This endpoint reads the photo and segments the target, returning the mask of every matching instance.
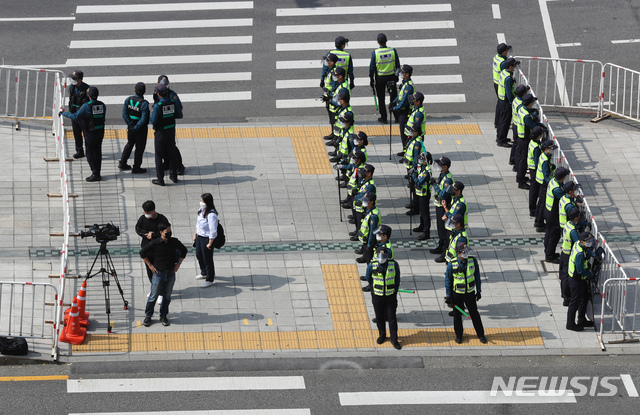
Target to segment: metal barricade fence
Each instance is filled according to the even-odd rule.
[[[52,339],[52,357],[57,355],[57,342],[53,341],[57,334],[53,327],[58,322],[57,318],[58,291],[51,283],[13,282],[0,281],[0,334],[10,336],[16,336],[35,339]]]
[[[633,70],[611,63],[606,63],[603,68],[603,77],[604,81],[601,90],[601,95],[603,104],[599,111],[597,120],[602,119],[612,114],[631,120],[640,121],[640,72]]]

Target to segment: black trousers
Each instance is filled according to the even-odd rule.
[[[536,212],[536,208],[539,196],[540,188],[540,184],[535,180],[536,170],[532,169],[529,169],[530,182],[529,197],[529,211],[535,218]],[[537,225],[537,219],[536,222]]]
[[[183,164],[182,159],[181,153],[179,149],[176,144],[174,147],[175,148],[175,152],[177,165],[177,169],[179,169],[184,170],[185,168]],[[169,170],[171,169],[170,164],[170,159],[166,158],[168,159],[164,159],[164,170]]]
[[[355,223],[356,232],[359,231],[363,217],[364,217],[364,212],[358,212],[354,209],[352,209],[353,214]]]
[[[79,119],[71,120],[72,128],[73,133],[75,141],[75,150],[80,153],[84,153],[83,144],[83,134],[84,128],[83,121]]]
[[[567,327],[576,326],[576,312],[577,314],[577,324],[583,324],[586,320],[586,311],[588,300],[588,284],[587,280],[582,280],[578,274],[574,277],[576,278],[568,277],[568,283],[571,297],[570,298],[570,302],[567,314]]]
[[[498,97],[498,84],[494,83],[494,88],[496,95],[497,100],[495,112],[494,127],[496,130],[499,122],[499,113],[500,115],[499,108],[499,104],[501,100]]]
[[[380,337],[386,337],[386,322],[388,321],[389,325],[390,339],[393,342],[398,340],[398,327],[396,314],[397,306],[397,293],[391,296],[377,296],[372,292],[372,303],[377,321],[377,325]]]
[[[126,164],[129,159],[135,145],[135,152],[133,168],[138,170],[141,166],[144,152],[147,142],[148,127],[137,130],[129,129],[127,131],[127,143],[124,148],[121,157],[120,164]]]
[[[101,147],[104,135],[104,129],[94,131],[84,131],[85,138],[86,154],[87,161],[89,165],[93,175],[100,176],[102,155]]]
[[[530,139],[524,138],[516,138],[516,153],[515,164],[517,171],[516,175],[516,179],[519,184],[523,184],[526,183],[527,163],[527,153]]]
[[[546,258],[551,258],[555,252],[556,248],[561,237],[561,227],[559,221],[559,214],[557,208],[555,208],[550,211],[548,211],[545,206],[545,216],[546,222],[544,244],[545,250],[545,254]]]
[[[560,260],[559,267],[559,276],[561,287],[561,296],[565,301],[569,301],[571,297],[570,292],[568,270],[569,260],[570,256],[561,252],[559,262]]]
[[[497,132],[497,142],[504,142],[508,140],[508,132],[511,124],[512,116],[512,111],[511,106],[506,98],[505,100],[499,100],[498,104],[499,110],[499,116]]]
[[[361,248],[363,252],[362,256],[366,261],[367,263],[370,262],[373,257],[373,252],[374,248],[373,247],[369,248],[367,244],[368,243],[364,243]]]
[[[441,207],[436,207],[436,220],[438,235],[439,240],[437,248],[441,249],[444,252],[447,247],[448,247],[450,231],[445,228],[445,221],[441,219],[444,216],[445,212],[444,208],[440,206]]]
[[[510,153],[509,162],[511,165],[515,165],[516,163],[517,137],[518,139],[517,130],[517,126],[514,124],[512,124],[513,142],[513,144],[510,150]]]
[[[405,130],[409,115],[409,110],[400,110],[396,112],[396,118],[398,122],[400,134],[402,145],[402,150],[404,153],[406,145],[408,141],[408,138],[404,132]]]
[[[334,122],[335,124],[336,113],[335,113],[331,111],[329,102],[327,101],[325,104],[326,109],[328,114],[330,126],[333,128]]]
[[[539,193],[538,200],[536,206],[536,215],[534,223],[536,227],[544,227],[545,225],[546,200],[546,195],[548,184],[549,183],[543,182],[543,184],[539,185]]]
[[[424,234],[430,235],[431,226],[430,215],[430,193],[425,194],[427,195],[421,196],[415,196],[417,200],[418,208],[420,215],[420,222],[419,227]]]
[[[459,294],[453,291],[452,295],[453,303],[462,309],[467,306],[468,313],[472,320],[474,328],[478,337],[483,337],[485,334],[481,318],[477,309],[477,303],[475,297],[475,292],[473,293]],[[454,330],[456,337],[462,337],[463,331],[462,315],[458,309],[454,308]]]
[[[375,89],[378,102],[380,117],[383,121],[387,121],[387,110],[385,100],[386,83],[391,81],[393,82],[393,86],[391,90],[390,97],[390,102],[392,102],[396,99],[397,95],[397,86],[395,80],[395,76],[392,75],[388,76],[379,76],[375,75]]]
[[[175,129],[162,130],[155,130],[154,134],[155,140],[155,153],[156,175],[158,180],[164,181],[164,172],[165,170],[163,161],[168,159],[170,162],[170,176],[176,178],[177,176],[178,160],[176,152],[175,141]]]

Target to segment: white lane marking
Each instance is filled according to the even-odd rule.
[[[209,28],[253,26],[253,19],[249,18],[237,18],[235,19],[214,19],[192,20],[176,20],[133,22],[86,23],[77,23],[73,25],[73,31],[111,31],[134,30],[162,30],[190,28]]]
[[[633,43],[640,43],[640,39],[624,39],[622,40],[613,40],[610,42],[614,44]]]
[[[166,74],[172,85],[182,83],[207,82],[240,81],[246,81],[251,80],[252,72],[230,72],[224,73],[206,73],[184,74]],[[134,85],[138,82],[143,82],[149,85],[156,85],[158,76],[156,75],[137,75],[133,76],[106,76],[102,77],[96,76],[87,76],[86,80],[88,84],[96,86],[111,85]]]
[[[222,92],[200,93],[184,93],[178,94],[182,103],[197,102],[212,102],[250,100],[252,99],[252,95],[251,91],[235,91],[233,92]],[[122,105],[127,95],[113,96],[104,96],[100,95],[99,100],[108,105]]]
[[[426,57],[405,57],[401,58],[401,64],[418,65],[436,65],[459,64],[460,61],[458,56],[430,56]],[[281,61],[276,61],[276,69],[298,69],[321,68],[321,61],[313,59],[315,60],[303,60]],[[353,67],[369,67],[370,59],[353,59]]]
[[[500,7],[499,4],[492,4],[492,10],[493,18],[496,19],[501,19]]]
[[[631,377],[629,374],[621,374],[620,376],[629,397],[639,397],[638,391],[637,390]]]
[[[252,36],[221,36],[219,37],[193,37],[171,38],[145,38],[123,39],[87,40],[75,40],[70,42],[70,49],[97,48],[119,48],[142,47],[188,46],[199,45],[217,45],[240,44],[252,44]]]
[[[306,389],[303,376],[261,376],[259,377],[196,377],[174,378],[142,378],[120,379],[71,379],[67,381],[67,393],[126,392],[186,391],[221,390],[275,390]]]
[[[454,29],[454,21],[448,20],[446,21],[427,21],[376,23],[353,23],[348,25],[348,32],[371,31],[380,31],[391,30],[395,31],[402,30],[444,29]],[[304,33],[326,33],[327,29],[327,24],[318,24],[316,25],[278,25],[275,32],[279,34]]]
[[[305,99],[296,99],[276,100],[276,108],[282,109],[289,108],[319,108],[324,107],[324,103],[318,99],[309,98]],[[462,103],[466,102],[465,94],[425,94],[425,104],[456,103]],[[350,103],[351,107],[366,106],[374,106],[373,97],[369,96],[370,97],[355,97],[351,98]]]
[[[462,79],[461,75],[427,75],[423,76],[413,76],[412,78],[414,85],[439,84],[462,83]],[[276,89],[286,89],[309,88],[319,88],[319,78],[317,79],[300,79],[278,80],[276,82]],[[364,87],[369,85],[368,78],[356,78],[355,83],[356,87],[360,86]],[[174,80],[170,77],[172,84]]]
[[[568,47],[577,46],[581,46],[581,43],[577,42],[575,43],[566,43],[556,44],[556,47]]]
[[[75,20],[75,17],[16,17],[12,18],[0,18],[0,22],[19,22],[40,21],[62,21]]]
[[[457,40],[454,38],[445,38],[441,39],[419,39],[397,40],[392,40],[390,46],[400,48],[423,47],[457,47]],[[276,43],[276,50],[285,52],[292,51],[302,51],[319,50],[326,51],[333,50],[335,46],[334,42],[306,42],[304,43]],[[373,41],[350,41],[347,46],[346,51],[359,49],[369,50],[373,50],[380,46],[374,39]]]
[[[551,58],[559,58],[559,56],[554,35],[547,4],[547,0],[538,0],[541,11],[542,19]],[[569,105],[568,94],[565,85],[565,81],[563,71],[560,65],[556,65],[552,65],[556,79],[556,85],[560,94],[561,105]]]
[[[326,7],[296,8],[285,8],[276,10],[276,17],[299,16],[341,15],[360,14],[376,14],[407,13],[409,10],[411,14],[422,12],[451,12],[451,4],[434,4],[430,5],[424,4],[414,4],[412,5],[367,6]]]
[[[162,5],[136,4],[108,5],[93,5],[77,6],[75,14],[116,13],[129,13],[142,12],[146,13],[157,12],[162,12],[175,10],[184,11],[211,10],[224,10],[247,9],[253,9],[253,1],[244,1],[232,2],[228,1],[226,2],[199,2],[177,3],[162,3]]]
[[[129,57],[91,58],[84,58],[68,59],[65,66],[76,66],[80,67],[87,66],[124,66],[181,64],[187,63],[191,64],[204,63],[216,63],[243,62],[252,61],[252,53],[247,53],[243,54],[226,54],[204,55],[175,55],[151,56]]]
[[[504,33],[497,33],[497,39],[499,44],[502,43],[506,43],[506,38]]]
[[[537,392],[532,396],[507,396],[500,392],[497,396],[490,396],[491,391],[442,391],[388,392],[380,391],[378,392],[339,393],[340,402],[342,406],[366,405],[426,405],[433,404],[437,405],[486,404],[524,404],[577,403],[576,398],[572,393],[566,391],[558,396],[546,396]]]
[[[205,410],[183,411],[157,412],[110,412],[88,413],[71,413],[68,415],[226,415],[224,414],[233,415],[310,415],[311,413],[310,408],[297,408],[293,409],[255,409],[233,410]]]

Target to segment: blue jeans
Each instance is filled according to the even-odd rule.
[[[213,248],[208,250],[207,245],[209,241],[208,237],[203,237],[198,235],[196,239],[196,256],[200,267],[201,275],[206,275],[206,281],[213,282],[215,277],[215,268],[213,258]]]
[[[148,317],[152,317],[154,313],[154,309],[156,301],[159,295],[163,295],[163,300],[160,309],[160,317],[166,317],[168,313],[169,305],[171,301],[171,296],[175,280],[175,273],[171,270],[157,273],[153,275],[150,295],[149,295],[145,311],[145,315]]]

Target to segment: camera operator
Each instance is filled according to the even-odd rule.
[[[171,225],[168,223],[160,223],[158,227],[161,237],[154,240],[141,249],[140,254],[146,264],[153,273],[153,278],[150,295],[148,297],[143,325],[147,327],[150,325],[153,314],[156,301],[161,293],[164,299],[160,307],[160,321],[164,327],[170,324],[167,317],[172,292],[175,281],[175,275],[187,254],[187,248],[176,238],[172,238]],[[153,263],[149,258],[154,258]]]
[[[165,216],[156,212],[155,203],[151,200],[147,200],[142,205],[144,214],[140,216],[136,225],[135,228],[136,233],[141,237],[141,248],[143,248],[151,242],[152,240],[161,237],[158,228],[160,223],[168,224],[169,222]],[[145,264],[147,273],[150,283],[152,283],[153,277],[153,273],[149,267]],[[152,255],[149,260],[153,263],[154,259]]]

